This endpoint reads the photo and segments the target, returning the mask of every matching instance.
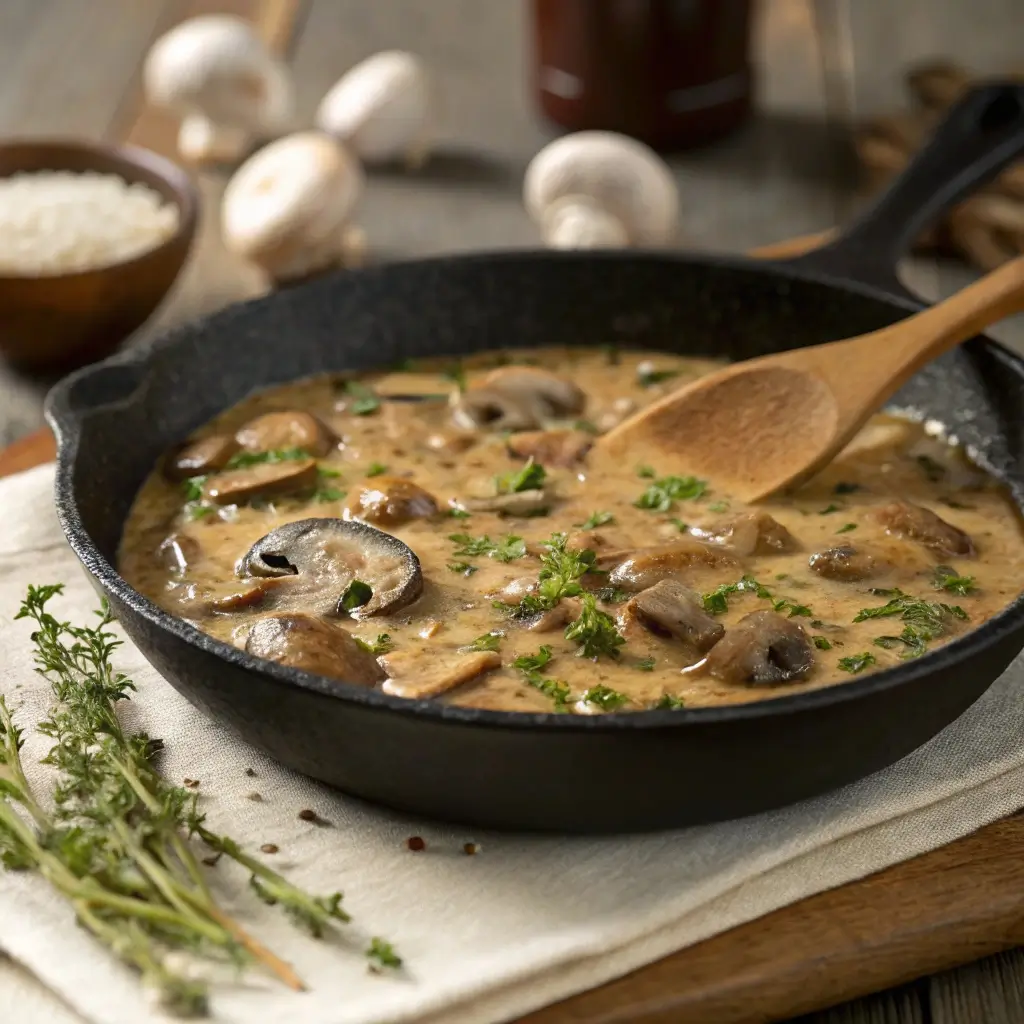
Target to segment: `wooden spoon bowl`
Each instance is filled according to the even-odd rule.
[[[98,359],[110,353],[147,320],[166,296],[185,263],[195,234],[199,202],[197,191],[186,173],[171,162],[147,150],[74,141],[25,140],[0,143],[0,178],[20,172],[57,171],[115,173],[129,183],[144,183],[179,208],[179,223],[175,234],[161,244],[127,260],[91,270],[42,276],[0,274],[0,353],[17,369],[56,374]]]

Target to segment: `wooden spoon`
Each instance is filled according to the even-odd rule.
[[[845,447],[873,413],[925,364],[1005,317],[1024,310],[1024,256],[1007,263],[941,303],[886,328],[851,339],[789,351],[735,364],[674,392],[621,423],[597,442],[597,452],[606,457],[654,464],[662,472],[680,471],[710,478],[718,489],[746,502],[755,501],[802,482],[826,465]]]

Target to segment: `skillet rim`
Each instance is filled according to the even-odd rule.
[[[942,647],[919,658],[864,676],[781,697],[767,696],[741,704],[645,711],[591,716],[500,711],[403,698],[260,659],[203,632],[155,604],[130,585],[99,550],[81,523],[72,476],[80,454],[80,416],[72,410],[67,397],[77,383],[120,366],[144,370],[153,358],[222,318],[226,319],[252,307],[348,276],[340,271],[287,290],[232,304],[204,317],[180,325],[74,372],[57,383],[47,395],[44,412],[57,440],[54,497],[58,520],[67,542],[87,572],[104,590],[147,622],[191,646],[246,671],[258,673],[285,685],[380,711],[436,720],[444,724],[536,732],[605,733],[625,730],[717,725],[798,715],[831,705],[858,701],[931,675],[941,665],[963,665],[1024,625],[1024,591],[992,618]],[[358,271],[360,275],[383,275],[393,268],[428,265],[442,270],[446,265],[521,261],[614,262],[621,259],[736,269],[788,281],[808,283],[915,312],[929,305],[908,294],[904,297],[874,286],[816,271],[811,267],[739,256],[645,249],[581,251],[524,248],[477,251],[394,261]],[[990,336],[980,335],[972,341],[996,357],[1011,372],[1024,381],[1024,358]],[[131,395],[85,410],[84,416],[113,409],[132,400]],[[1000,481],[1012,491],[1019,509],[1024,508],[1024,485]]]

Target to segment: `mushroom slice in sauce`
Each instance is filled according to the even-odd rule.
[[[265,577],[295,577],[280,589],[278,603],[284,600],[320,614],[348,614],[357,618],[392,612],[410,603],[421,594],[423,582],[419,560],[413,551],[399,539],[366,524],[334,518],[313,518],[288,523],[277,528],[256,542],[240,562],[237,571],[240,576]],[[372,594],[367,602],[348,611],[340,605],[348,588],[357,580],[371,588]]]
[[[216,472],[224,468],[240,447],[238,443],[233,437],[225,435],[215,435],[187,443],[169,456],[164,465],[164,474],[171,480],[180,481],[194,476],[205,475]]]
[[[465,499],[464,504],[467,509],[473,511],[489,511],[512,516],[537,514],[548,510],[552,503],[552,496],[546,491],[539,488],[505,494],[501,494],[483,498]]]
[[[626,609],[633,611],[644,624],[657,630],[666,632],[690,644],[702,652],[709,650],[721,639],[725,631],[721,624],[705,612],[698,594],[676,581],[666,579],[639,593],[627,604]]]
[[[700,539],[725,546],[741,556],[760,555],[796,551],[798,543],[788,529],[764,511],[755,511],[738,515],[709,529],[691,528],[691,533]]]
[[[266,413],[255,418],[236,431],[235,440],[248,452],[262,452],[281,449],[301,449],[316,457],[321,457],[329,453],[337,443],[337,438],[329,428],[309,413],[297,410]]]
[[[525,597],[536,593],[538,589],[538,583],[536,577],[524,577],[513,578],[499,590],[491,593],[486,596],[511,607],[518,605]]]
[[[535,410],[523,403],[516,397],[496,389],[482,388],[470,388],[460,394],[454,393],[452,399],[452,419],[456,426],[465,430],[477,430],[485,427],[495,431],[510,431],[529,430],[542,425]]]
[[[511,395],[533,411],[540,418],[559,418],[579,414],[586,406],[586,394],[569,378],[538,367],[510,365],[497,368],[485,376],[482,383],[484,388],[495,389],[507,395]]]
[[[666,579],[689,580],[712,572],[720,574],[724,570],[735,572],[742,569],[738,560],[720,548],[710,546],[693,539],[684,539],[673,543],[640,549],[613,569],[608,578],[610,584],[632,592],[640,592]]]
[[[250,609],[261,604],[276,584],[276,580],[264,579],[257,580],[223,581],[208,584],[192,583],[187,584],[177,597],[177,601],[187,615],[210,613],[231,613]]]
[[[864,550],[848,545],[842,545],[814,553],[809,558],[809,569],[828,579],[846,582],[854,582],[868,579],[877,574],[882,569],[887,569],[888,565],[879,565],[874,556]]]
[[[186,534],[172,533],[163,540],[158,549],[161,562],[167,569],[175,573],[181,573],[198,560],[201,554],[201,548],[199,542]]]
[[[283,613],[260,618],[250,630],[245,649],[250,654],[304,671],[364,686],[372,686],[386,677],[372,654],[362,648],[346,630],[307,613]]]
[[[762,684],[776,684],[805,678],[815,663],[811,642],[802,627],[774,612],[758,611],[747,615],[727,631],[724,637],[711,649],[706,659],[706,667],[712,676],[731,683]]]
[[[272,497],[312,490],[316,484],[318,476],[317,463],[312,459],[300,459],[271,463],[265,463],[219,473],[209,478],[203,486],[203,492],[208,499],[219,505],[245,504],[255,499]]]
[[[494,651],[476,652],[440,652],[426,644],[415,649],[398,651],[381,656],[378,660],[389,676],[381,688],[388,694],[414,699],[432,697],[457,687],[502,664],[500,655]]]
[[[968,534],[949,523],[927,508],[903,501],[894,501],[884,506],[876,513],[876,517],[889,534],[917,541],[937,554],[966,556],[975,554],[974,544]]]
[[[524,459],[532,458],[542,465],[561,467],[571,467],[582,460],[594,442],[594,437],[590,434],[575,430],[528,431],[517,433],[510,436],[507,442],[507,447],[511,454]]]
[[[416,518],[426,518],[438,513],[437,500],[428,492],[413,482],[399,477],[379,476],[362,487],[354,503],[348,504],[345,509],[346,515],[384,526],[397,526]]]

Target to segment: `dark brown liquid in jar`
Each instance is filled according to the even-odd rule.
[[[623,132],[660,149],[684,148],[707,142],[737,128],[750,111],[752,83],[750,56],[751,0],[533,0],[535,41],[534,86],[543,114],[569,131],[596,129]]]

